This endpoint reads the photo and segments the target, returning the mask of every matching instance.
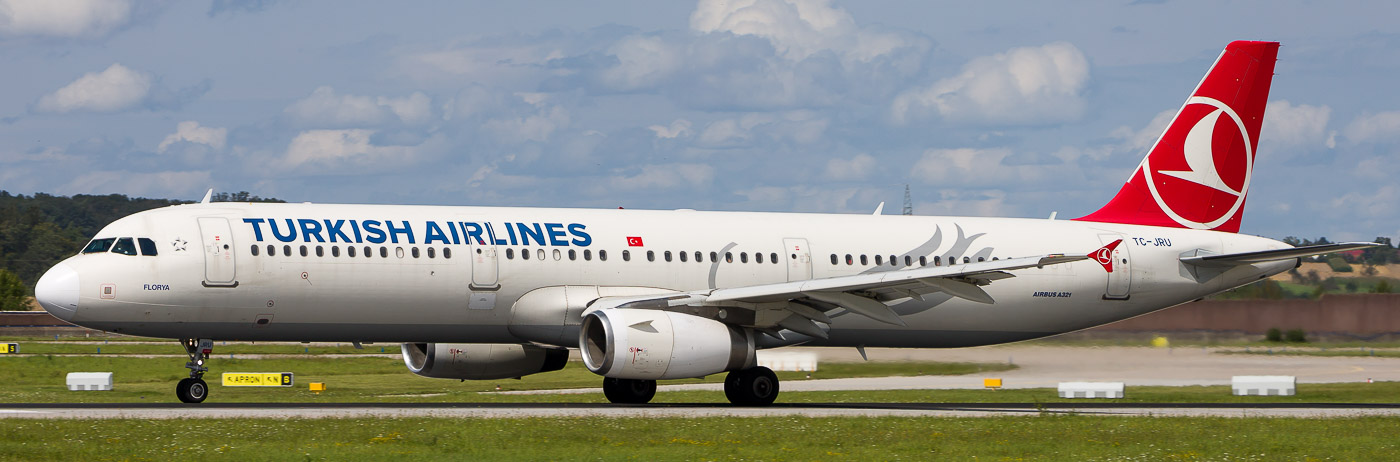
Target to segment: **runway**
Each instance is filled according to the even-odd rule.
[[[1096,416],[1195,417],[1273,417],[1328,418],[1370,416],[1400,416],[1400,403],[1376,404],[1318,403],[1129,403],[1085,402],[1085,403],[852,403],[776,404],[766,407],[740,407],[715,403],[626,405],[593,403],[206,403],[201,405],[136,403],[128,404],[0,404],[0,418],[79,419],[291,418],[416,417],[485,418],[580,417],[630,417],[653,418],[682,417],[770,417],[777,416],[828,417],[838,416],[905,417],[976,417],[1074,415]]]

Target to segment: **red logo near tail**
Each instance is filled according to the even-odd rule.
[[[1113,272],[1114,260],[1114,251],[1121,243],[1123,239],[1118,239],[1096,250],[1091,256],[1098,263],[1109,273]]]

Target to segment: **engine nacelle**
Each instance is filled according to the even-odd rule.
[[[452,344],[430,343],[406,343],[401,346],[404,362],[410,371],[421,376],[436,378],[482,380],[520,377],[525,375],[560,370],[567,364],[569,353],[565,348],[548,348],[531,345],[513,344]]]
[[[594,309],[583,316],[579,337],[579,345],[586,365],[590,371],[611,378],[655,380],[698,377],[726,371],[750,368],[756,364],[753,332],[706,318],[659,309]]]
[[[508,328],[512,335],[524,341],[567,347],[576,346],[582,313],[597,300],[604,297],[625,297],[658,294],[677,294],[673,290],[645,287],[609,286],[551,286],[533,290],[521,296],[512,307]]]

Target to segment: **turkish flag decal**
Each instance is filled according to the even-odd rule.
[[[627,243],[629,247],[639,247],[644,245],[641,237],[629,236],[627,239]]]

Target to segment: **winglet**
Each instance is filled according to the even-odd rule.
[[[881,215],[885,202],[881,201],[872,215],[877,215],[875,216]]]
[[[1103,266],[1106,272],[1113,272],[1114,261],[1113,254],[1116,247],[1120,245],[1123,239],[1118,239],[1096,250],[1092,255],[1093,259]]]
[[[211,187],[206,193],[200,202],[200,204],[209,204],[211,200],[214,191]]]

